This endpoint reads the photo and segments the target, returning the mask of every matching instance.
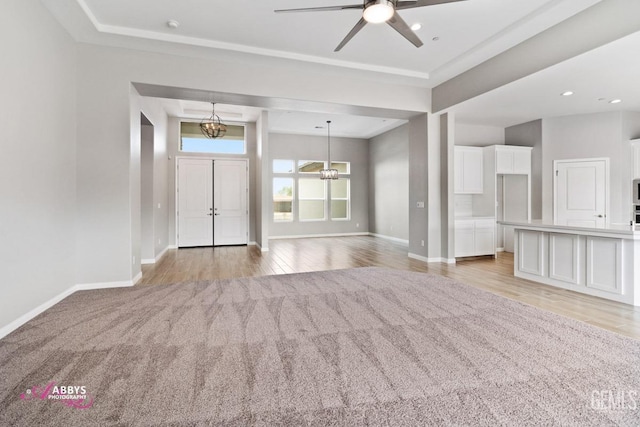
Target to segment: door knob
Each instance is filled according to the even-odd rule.
[[[212,213],[209,213],[206,215],[211,216],[212,216]]]
[[[603,218],[604,216],[601,214],[597,214],[599,215],[594,215],[599,218]]]

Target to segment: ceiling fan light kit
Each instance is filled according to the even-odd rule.
[[[391,1],[383,0],[376,0],[378,1],[369,2],[364,6],[363,15],[364,20],[368,22],[374,24],[387,22],[394,15],[395,11],[393,3]]]
[[[305,8],[287,9],[275,10],[276,13],[291,12],[313,12],[324,11],[357,10],[362,10],[362,16],[351,30],[335,49],[335,52],[339,51],[368,23],[383,23],[385,22],[416,47],[421,47],[423,43],[409,26],[400,16],[397,12],[399,10],[415,8],[462,1],[467,0],[363,0],[362,4]]]

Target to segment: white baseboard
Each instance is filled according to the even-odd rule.
[[[408,247],[409,245],[409,241],[404,239],[396,238],[397,237],[388,236],[370,232],[368,235],[379,238],[396,242]]]
[[[500,248],[496,248],[496,252],[503,252],[505,251],[503,247],[498,247]]]
[[[0,329],[0,339],[4,338],[4,337],[51,307],[75,292],[78,289],[74,286],[59,294],[16,319]]]
[[[145,265],[154,264],[158,262],[167,251],[167,250],[171,247],[167,246],[153,259],[141,259],[141,265]]]
[[[131,287],[143,277],[141,272],[132,279],[128,281],[112,282],[95,283],[77,284],[57,295],[33,309],[1,328],[0,329],[0,339],[3,338],[37,316],[77,291],[102,289],[122,287]]]
[[[248,246],[258,246],[257,243],[258,242],[253,241],[249,241],[248,244]]]
[[[269,250],[269,249],[267,246],[266,248],[261,246],[261,245],[256,242],[257,243],[255,243],[258,249],[262,252],[268,252]]]
[[[408,257],[414,259],[422,261],[428,263],[438,263],[455,264],[456,262],[455,258],[451,259],[449,259],[441,257],[433,257],[431,258],[422,256],[412,253],[408,253]]]
[[[352,233],[342,233],[320,234],[298,235],[274,236],[269,236],[269,240],[290,239],[313,238],[336,237],[359,236],[367,236],[370,234],[367,232],[356,232]]]

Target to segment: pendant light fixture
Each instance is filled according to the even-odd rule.
[[[328,152],[327,159],[327,168],[320,170],[320,179],[325,180],[330,179],[335,180],[339,178],[338,171],[337,169],[333,169],[331,168],[330,145],[331,141],[330,140],[330,127],[331,121],[327,121],[328,142],[327,143]]]
[[[227,131],[227,127],[220,120],[219,116],[215,114],[215,103],[212,102],[212,113],[211,117],[203,119],[200,124],[200,129],[204,136],[211,139],[223,137]]]

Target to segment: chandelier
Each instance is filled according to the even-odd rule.
[[[320,179],[325,180],[330,179],[335,180],[339,178],[338,171],[337,169],[331,169],[330,146],[330,127],[331,121],[327,121],[328,142],[327,143],[328,150],[327,161],[327,168],[320,170]]]
[[[212,113],[211,117],[203,119],[199,125],[202,133],[206,137],[211,139],[223,137],[227,131],[227,127],[220,120],[219,116],[215,114],[215,105],[212,101]]]

